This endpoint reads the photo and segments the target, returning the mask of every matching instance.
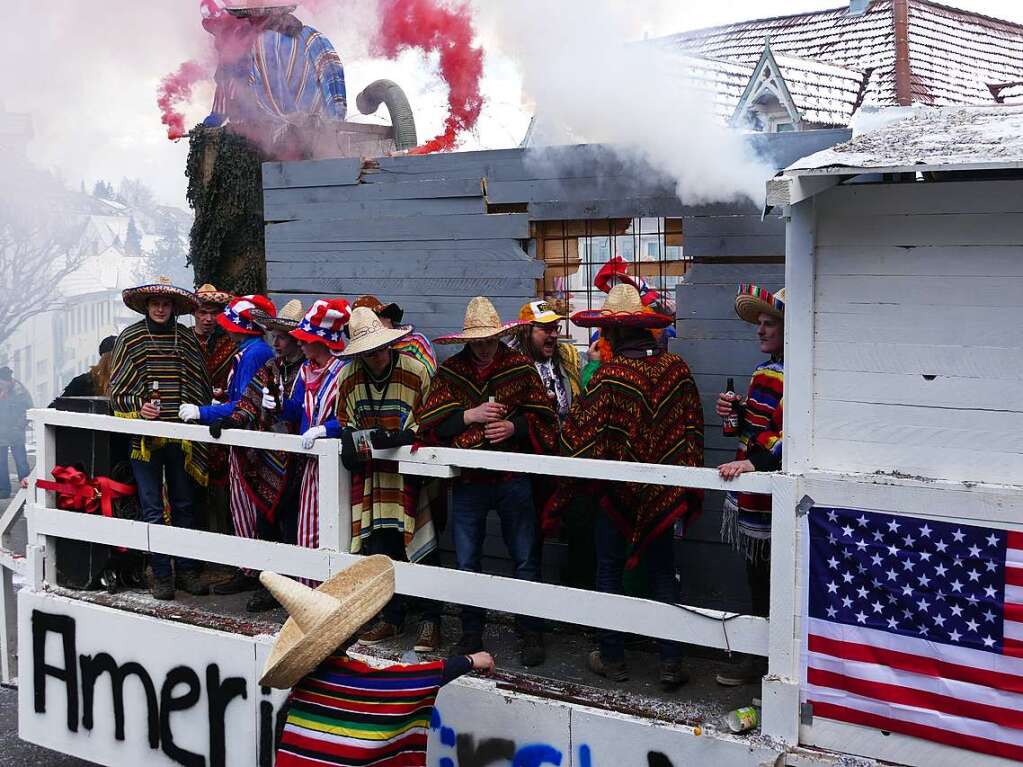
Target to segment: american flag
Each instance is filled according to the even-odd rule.
[[[1023,533],[850,509],[814,507],[809,514],[809,594],[806,701],[812,704],[814,716],[905,734],[968,750],[1023,761]]]

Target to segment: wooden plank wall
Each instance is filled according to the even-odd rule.
[[[731,373],[743,387],[758,357],[752,335],[731,313],[735,281],[756,278],[776,287],[783,271],[784,228],[777,216],[762,223],[760,210],[752,204],[685,206],[676,196],[674,184],[660,173],[598,145],[523,150],[518,149],[379,159],[377,168],[365,171],[358,160],[266,164],[263,169],[269,291],[276,304],[297,296],[306,305],[321,296],[354,297],[368,291],[403,305],[407,319],[430,337],[460,328],[467,299],[476,294],[490,295],[503,317],[513,317],[521,304],[533,297],[544,266],[530,256],[530,221],[643,217],[682,217],[686,253],[698,261],[685,286],[679,290],[680,340],[674,345],[688,360],[704,393],[709,466],[732,455],[713,413],[712,396]],[[683,593],[688,603],[736,609],[747,607],[743,566],[719,543],[720,497],[711,493],[703,516],[680,547]],[[849,138],[848,130],[753,136],[750,142],[779,169],[808,154]],[[487,541],[485,567],[492,572],[506,572],[508,565],[495,525]],[[563,554],[558,546],[548,546],[544,558],[545,577],[555,579]]]
[[[1014,181],[972,181],[968,182],[839,187],[821,196],[817,203],[814,466],[830,470],[862,472],[893,471],[928,477],[1012,484],[1023,474],[1023,406],[1014,394],[1023,379],[1023,335],[1019,331],[1020,291],[1023,285],[1023,206]]]

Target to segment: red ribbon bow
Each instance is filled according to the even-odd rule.
[[[62,509],[95,513],[98,508],[105,517],[113,517],[112,500],[135,495],[137,491],[136,485],[117,482],[107,477],[100,476],[92,480],[83,472],[72,467],[58,466],[51,471],[56,481],[44,480],[36,480],[36,487],[57,493],[57,506]]]

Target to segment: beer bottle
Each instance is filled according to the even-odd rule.
[[[739,403],[737,399],[734,399],[731,404],[731,412],[723,421],[722,428],[724,436],[737,436],[739,432]],[[734,379],[728,378],[726,382],[726,393],[734,396]]]
[[[150,383],[150,391],[148,401],[152,405],[158,410],[161,408],[161,400],[159,388],[159,381],[155,380]]]

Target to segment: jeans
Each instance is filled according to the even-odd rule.
[[[495,509],[500,519],[502,536],[514,564],[514,577],[523,580],[538,582],[540,578],[538,525],[536,511],[533,504],[531,479],[524,476],[513,476],[494,483],[476,482],[459,482],[453,487],[451,517],[457,569],[480,573],[487,518],[491,509]],[[462,606],[461,616],[463,633],[482,633],[485,622],[485,611],[479,607]],[[518,616],[517,621],[520,631],[541,631],[543,624],[540,619]]]
[[[597,512],[594,531],[597,556],[596,586],[601,593],[623,594],[624,567],[627,557],[627,540],[604,509]],[[666,603],[678,603],[678,585],[674,561],[674,533],[670,528],[649,543],[642,556],[645,564],[651,598]],[[615,631],[599,630],[597,634],[601,655],[604,661],[615,663],[624,661],[624,635]],[[663,662],[682,660],[682,646],[673,641],[659,640],[660,655]]]
[[[185,457],[180,445],[172,443],[153,451],[149,462],[132,459],[131,464],[137,486],[143,521],[152,524],[164,524],[163,482],[166,477],[168,499],[171,509],[171,523],[176,528],[197,529],[193,507],[193,485],[185,469]],[[163,578],[172,576],[171,559],[168,555],[152,553],[150,559],[154,577]],[[175,559],[175,567],[179,573],[199,569],[199,563],[193,560],[179,557]]]
[[[16,471],[19,480],[26,478],[30,472],[27,456],[25,442],[8,445],[0,445],[0,496],[9,496],[12,490],[8,468],[7,452],[9,448],[15,463]]]
[[[431,600],[411,598],[396,594],[381,611],[381,618],[392,625],[403,626],[408,607],[418,607],[421,613],[421,620],[430,622],[441,623],[441,603]],[[364,548],[367,555],[382,554],[397,562],[407,562],[403,533],[395,529],[381,529],[373,532],[366,541]],[[438,553],[434,551],[422,559],[420,564],[436,566],[440,565]]]

